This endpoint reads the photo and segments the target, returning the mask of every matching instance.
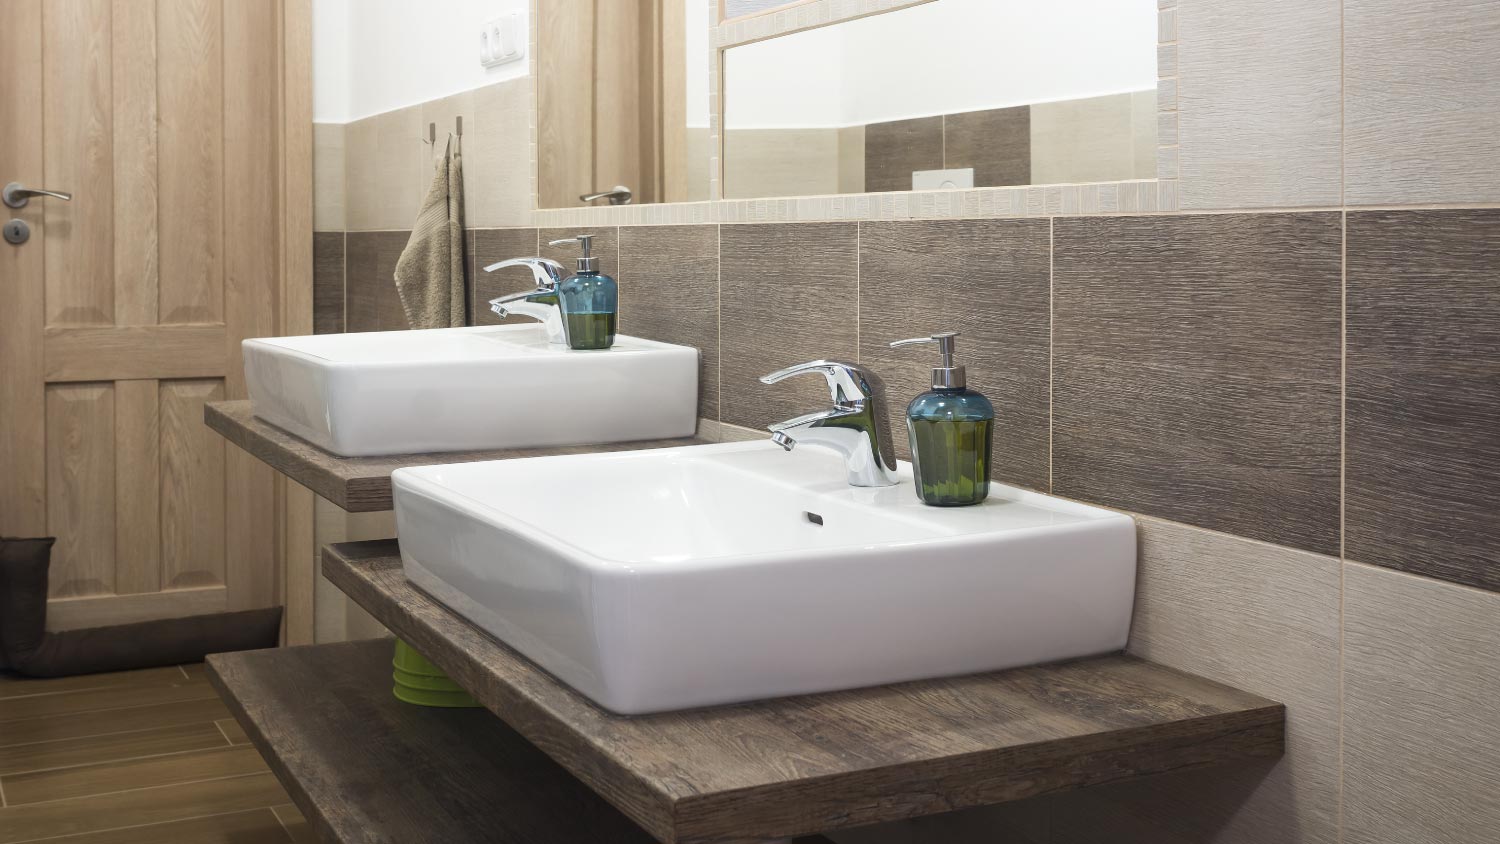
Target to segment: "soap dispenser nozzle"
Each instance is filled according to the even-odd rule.
[[[941,360],[941,366],[932,368],[932,388],[937,389],[962,389],[966,387],[966,375],[964,366],[955,365],[955,338],[959,336],[958,332],[938,332],[928,337],[907,339],[889,343],[892,348],[921,344],[938,344]]]
[[[577,272],[582,273],[587,272],[596,274],[599,270],[599,259],[591,255],[592,243],[595,235],[587,234],[581,234],[574,237],[566,238],[550,241],[548,245],[557,246],[574,243],[580,244],[581,254],[577,261]]]

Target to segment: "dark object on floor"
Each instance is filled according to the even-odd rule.
[[[30,653],[39,648],[45,636],[45,620],[50,552],[56,538],[18,539],[0,537],[0,669],[13,667],[16,661],[10,654]]]
[[[4,667],[30,677],[55,677],[200,662],[208,653],[267,648],[278,645],[282,607],[202,615],[48,633],[45,628],[50,552],[54,539],[0,539],[0,656]]]

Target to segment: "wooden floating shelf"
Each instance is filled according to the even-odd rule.
[[[204,423],[235,445],[348,512],[373,512],[393,509],[390,476],[395,469],[406,467],[555,455],[620,451],[704,444],[706,439],[688,438],[555,447],[416,454],[351,459],[333,454],[253,416],[249,400],[210,403],[205,405]]]
[[[651,844],[651,837],[510,728],[484,709],[436,709],[403,704],[391,695],[393,640],[380,640],[212,655],[207,661],[211,681],[323,841],[458,844],[465,842],[555,842],[559,844]]]
[[[1285,707],[1264,698],[1129,656],[1114,655],[1009,671],[638,717],[622,717],[603,711],[512,650],[483,633],[406,581],[394,540],[327,546],[323,552],[323,573],[386,626],[438,665],[524,738],[662,842],[744,842],[822,832],[1004,802],[1171,771],[1276,756],[1283,754]]]

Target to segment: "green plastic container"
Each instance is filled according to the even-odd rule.
[[[423,657],[402,640],[396,639],[393,661],[393,694],[397,699],[416,705],[452,708],[469,708],[481,706],[463,688],[446,676],[442,670]]]
[[[465,692],[448,692],[409,688],[399,685],[393,687],[393,695],[401,701],[411,704],[430,707],[453,708],[475,708],[481,705]]]

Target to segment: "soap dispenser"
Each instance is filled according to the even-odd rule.
[[[576,274],[564,280],[558,287],[558,303],[562,314],[565,333],[569,347],[576,350],[609,349],[615,341],[617,322],[618,300],[617,284],[614,279],[599,272],[599,259],[591,255],[593,235],[579,235],[575,237],[551,241],[554,246],[578,242],[581,251]]]
[[[988,496],[994,413],[993,405],[980,393],[966,389],[965,368],[954,364],[955,332],[944,332],[927,337],[892,342],[891,347],[933,343],[939,346],[942,364],[932,370],[932,390],[916,397],[908,406],[907,421],[917,494],[925,504],[936,506],[963,506],[981,503]]]

